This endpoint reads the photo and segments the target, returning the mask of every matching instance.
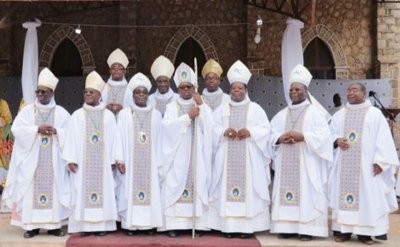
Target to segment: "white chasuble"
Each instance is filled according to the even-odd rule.
[[[208,224],[210,228],[224,232],[255,233],[253,232],[268,230],[270,227],[270,221],[269,208],[270,200],[268,187],[270,183],[270,170],[269,165],[271,158],[267,146],[270,135],[270,124],[264,110],[257,104],[251,101],[247,98],[240,102],[236,102],[232,101],[228,104],[223,104],[216,109],[213,113],[214,118],[213,135],[213,144],[215,155],[213,162],[212,183],[210,189],[210,205],[208,215]],[[242,129],[248,129],[250,136],[242,140],[225,137],[224,134],[227,128],[232,128],[238,131]]]
[[[274,159],[273,168],[275,171],[275,176],[272,196],[273,202],[271,214],[271,232],[276,233],[294,233],[325,237],[328,236],[328,224],[327,213],[328,209],[327,190],[327,180],[328,166],[333,161],[332,140],[328,125],[320,110],[307,100],[299,104],[291,105],[277,113],[271,122],[272,132],[270,140]],[[304,141],[293,144],[277,144],[279,137],[290,130],[297,131],[303,134]]]
[[[64,145],[65,132],[70,115],[66,110],[61,107],[56,105],[53,98],[48,105],[42,105],[36,100],[34,104],[28,105],[21,110],[17,116],[13,124],[12,130],[15,137],[14,149],[10,164],[6,186],[3,192],[2,199],[7,207],[15,209],[14,215],[20,215],[20,218],[12,217],[11,224],[21,226],[26,230],[30,230],[38,228],[51,229],[60,228],[64,221],[70,214],[68,208],[71,194],[70,193],[69,179],[65,164],[61,159],[61,152]],[[54,127],[57,133],[53,135],[43,135],[38,133],[38,127],[43,124],[48,124]]]
[[[93,107],[86,104],[81,108],[74,112],[69,123],[66,142],[63,153],[63,159],[70,163],[76,163],[78,167],[75,173],[70,172],[73,192],[73,196],[70,205],[74,212],[69,219],[68,233],[77,232],[110,231],[116,229],[117,210],[115,196],[115,182],[113,177],[112,166],[117,160],[123,160],[118,155],[122,147],[118,141],[119,135],[118,129],[115,118],[111,111],[105,109],[105,104],[101,104]]]
[[[368,99],[364,102],[359,104],[348,104],[334,115],[331,122],[331,130],[334,139],[341,138],[346,138],[350,146],[348,150],[343,150],[339,147],[335,148],[334,163],[329,175],[329,205],[332,209],[332,230],[360,235],[379,236],[386,234],[389,228],[389,214],[398,208],[394,187],[395,183],[394,174],[399,162],[391,133],[387,122],[380,110],[372,106]],[[382,168],[381,174],[374,174],[373,167],[375,163]]]
[[[122,228],[132,230],[144,230],[162,226],[162,207],[160,199],[160,191],[159,172],[161,160],[158,156],[159,142],[159,130],[161,122],[161,114],[150,105],[146,107],[139,107],[134,105],[130,108],[123,109],[118,116],[118,125],[121,136],[124,161],[126,169],[125,174],[118,173],[118,177],[121,185],[118,192],[118,211],[121,218],[121,224]]]
[[[195,105],[193,99],[187,100],[179,99],[167,105],[167,108],[162,123],[162,156],[163,170],[162,175],[163,179],[162,194],[165,211],[165,227],[167,230],[172,229],[191,229],[193,225],[193,214],[195,213],[196,229],[206,229],[206,212],[208,204],[208,190],[210,185],[211,171],[211,129],[212,121],[211,109],[205,104],[200,105],[200,114],[194,121],[190,119],[188,113]]]

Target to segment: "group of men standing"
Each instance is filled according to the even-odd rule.
[[[11,223],[24,227],[26,239],[39,234],[39,228],[47,229],[50,234],[62,237],[65,233],[60,229],[68,217],[68,232],[102,236],[116,229],[117,219],[128,235],[133,235],[136,230],[153,231],[167,231],[169,236],[176,237],[179,230],[192,229],[203,231],[212,229],[221,231],[228,237],[248,238],[255,232],[269,230],[283,238],[297,237],[305,241],[328,236],[328,207],[332,208],[333,228],[336,242],[349,241],[353,232],[362,243],[373,244],[372,238],[385,239],[389,227],[388,214],[397,208],[394,172],[399,163],[389,128],[383,115],[366,100],[366,89],[362,83],[352,83],[347,92],[348,104],[333,116],[330,125],[320,110],[307,99],[307,89],[312,77],[305,67],[297,65],[290,74],[290,105],[278,113],[270,123],[264,110],[248,98],[247,87],[252,72],[240,61],[236,61],[227,72],[230,88],[228,96],[219,87],[223,70],[215,60],[210,59],[203,67],[202,74],[206,86],[201,95],[197,92],[197,74],[184,62],[176,68],[165,56],[159,56],[150,69],[158,90],[149,95],[152,86],[149,78],[141,73],[135,74],[128,83],[125,76],[129,60],[119,48],[108,57],[110,76],[106,84],[97,72],[93,71],[85,79],[84,106],[70,115],[54,102],[54,93],[58,80],[47,67],[40,72],[35,102],[23,108],[16,118],[12,128],[15,138],[15,145],[3,198],[3,202],[15,212]],[[168,84],[172,78],[178,89],[178,94],[174,93]],[[272,197],[268,188],[273,179]],[[272,180],[270,167],[275,172]]]

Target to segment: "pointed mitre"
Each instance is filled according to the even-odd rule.
[[[252,75],[249,69],[239,60],[237,60],[229,69],[227,73],[227,76],[230,83],[231,84],[234,82],[241,82],[247,85]]]
[[[162,55],[160,55],[153,63],[151,67],[151,73],[153,77],[155,80],[160,76],[165,76],[170,79],[171,79],[172,76],[174,71],[174,66],[170,60],[164,56]]]
[[[223,70],[219,63],[213,59],[209,59],[205,64],[203,67],[202,71],[202,75],[204,79],[205,78],[207,74],[212,73],[210,72],[217,74],[219,78],[223,72]]]
[[[110,68],[114,63],[118,63],[120,64],[126,69],[129,63],[129,60],[125,53],[121,50],[122,49],[117,48],[110,54],[107,60],[107,63]]]
[[[132,91],[136,89],[137,87],[141,86],[145,87],[149,92],[150,90],[152,85],[148,77],[142,73],[140,72],[138,73],[136,73],[130,80],[128,86]]]
[[[176,87],[180,87],[179,86],[182,82],[186,82],[192,84],[193,86],[196,80],[195,76],[196,77],[195,73],[190,66],[189,66],[185,63],[181,63],[177,68],[175,71],[174,80]]]
[[[293,82],[297,82],[302,84],[308,87],[312,79],[312,76],[308,69],[303,66],[304,65],[298,64],[292,69],[289,75],[289,83],[292,84]]]
[[[58,83],[59,79],[46,67],[40,71],[38,78],[38,86],[44,86],[54,91]]]
[[[101,77],[96,71],[93,71],[87,75],[85,82],[85,88],[89,88],[94,89],[100,92],[101,93],[105,85],[105,83],[103,79]]]

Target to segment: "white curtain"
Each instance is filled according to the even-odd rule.
[[[284,92],[285,98],[288,105],[291,104],[289,93],[290,86],[289,77],[290,71],[298,64],[304,64],[303,55],[302,41],[301,36],[301,29],[304,27],[304,23],[296,19],[289,18],[286,22],[287,26],[285,30],[283,35],[282,46],[282,76]],[[309,91],[310,100],[313,104],[317,106],[324,114],[328,122],[331,116],[326,110],[311,94]]]
[[[287,104],[291,104],[291,101],[289,97],[289,90],[290,86],[289,79],[289,75],[292,69],[298,64],[303,64],[303,53],[301,35],[301,30],[304,26],[303,22],[292,18],[288,18],[286,22],[287,26],[285,30],[283,35],[282,46],[282,74],[284,93]]]
[[[23,96],[25,103],[33,103],[35,98],[35,91],[37,86],[38,72],[38,45],[37,32],[36,28],[42,25],[40,21],[37,18],[35,22],[26,22],[21,25],[27,29],[25,40],[24,49],[22,71],[22,75],[21,79]]]

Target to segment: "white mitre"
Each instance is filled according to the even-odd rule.
[[[239,60],[237,60],[229,69],[227,73],[227,77],[231,85],[234,82],[241,82],[247,85],[252,75],[249,69]]]
[[[163,76],[167,77],[167,78],[171,79],[172,76],[175,68],[171,61],[169,59],[162,55],[160,55],[153,63],[151,67],[151,73],[154,79],[156,80],[158,77]]]
[[[152,85],[148,77],[147,76],[140,72],[138,73],[136,73],[130,80],[128,86],[132,91],[136,89],[136,88],[141,86],[145,87],[149,92],[152,86]]]
[[[120,64],[126,69],[129,63],[129,60],[125,53],[121,50],[122,49],[117,48],[110,54],[107,60],[107,63],[110,68],[114,63],[118,63]]]
[[[178,89],[179,85],[183,82],[186,82],[191,84],[194,85],[197,81],[197,79],[195,73],[190,66],[189,66],[185,63],[182,62],[177,68],[175,72],[174,79],[175,84]]]
[[[289,75],[289,83],[292,84],[293,82],[297,82],[302,84],[306,86],[308,88],[309,85],[312,79],[312,75],[311,74],[308,70],[307,68],[300,64],[298,64],[292,69]]]
[[[103,89],[105,85],[105,83],[101,76],[95,71],[93,71],[87,75],[85,82],[85,88],[89,88],[94,89],[100,92],[102,92]]]
[[[54,91],[58,83],[59,79],[46,67],[40,71],[38,78],[38,86],[44,86]]]

